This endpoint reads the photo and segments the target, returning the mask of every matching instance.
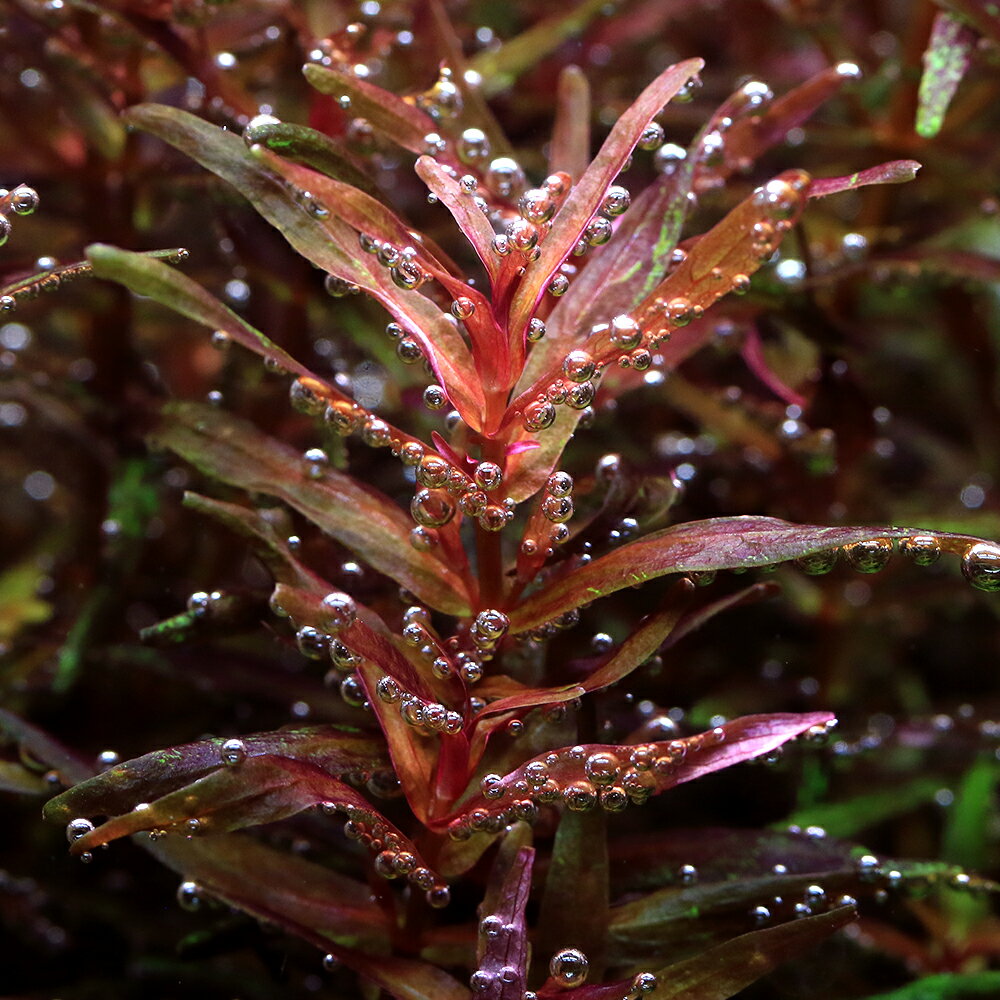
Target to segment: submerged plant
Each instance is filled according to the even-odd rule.
[[[130,835],[182,878],[178,898],[190,910],[225,903],[304,939],[361,981],[362,996],[519,999],[571,991],[582,1000],[648,996],[723,1000],[856,918],[857,910],[904,886],[943,882],[989,887],[952,866],[882,861],[813,829],[680,831],[618,821],[674,787],[747,760],[772,760],[792,741],[824,742],[837,721],[828,710],[714,717],[697,733],[664,710],[681,639],[778,589],[767,581],[707,591],[720,571],[769,571],[794,561],[796,574],[823,575],[841,559],[860,574],[883,570],[897,548],[921,567],[954,556],[974,588],[1000,591],[1000,546],[963,533],[892,526],[818,526],[752,514],[670,522],[686,478],[664,462],[638,473],[616,452],[575,478],[573,452],[630,392],[656,393],[699,349],[728,336],[751,371],[787,404],[799,397],[768,364],[761,342],[768,297],[742,298],[817,197],[914,178],[918,163],[894,159],[843,177],[816,177],[796,168],[757,182],[756,161],[860,73],[852,63],[835,65],[777,99],[763,82],[747,81],[709,117],[686,148],[665,140],[673,101],[691,99],[703,64],[694,58],[667,68],[621,113],[592,161],[587,81],[574,66],[559,76],[556,121],[546,156],[514,152],[456,47],[427,89],[400,94],[378,87],[355,68],[350,30],[307,62],[304,76],[322,96],[331,134],[259,114],[238,133],[172,106],[140,103],[124,113],[129,126],[170,145],[231,184],[317,270],[343,310],[330,313],[336,352],[341,314],[367,344],[374,313],[351,296],[368,296],[387,313],[392,354],[371,345],[386,367],[399,363],[398,387],[328,376],[293,357],[281,326],[262,333],[179,269],[187,251],[139,252],[97,243],[82,262],[12,283],[3,302],[12,309],[46,283],[86,273],[116,282],[205,326],[220,350],[248,349],[289,384],[290,435],[310,446],[289,445],[226,410],[222,396],[165,403],[146,439],[219,485],[216,497],[188,491],[184,504],[230,529],[255,553],[274,581],[267,614],[236,592],[195,592],[185,611],[142,632],[152,646],[196,642],[261,618],[343,701],[304,707],[310,723],[196,741],[91,768],[12,715],[3,724],[67,788],[45,805],[46,819],[64,825],[72,854],[88,862],[109,842]],[[426,233],[389,205],[411,163],[431,202]],[[756,183],[705,232],[688,231],[701,199],[753,175]],[[807,432],[798,407],[776,421],[811,463],[831,462],[824,435]],[[734,438],[774,459],[779,438],[734,412],[728,419]],[[642,446],[644,427],[625,426],[600,438]],[[632,160],[649,159],[641,191],[627,181]],[[707,402],[690,386],[691,409],[704,414]],[[283,821],[258,836],[233,832]],[[452,240],[445,211],[466,241]]]

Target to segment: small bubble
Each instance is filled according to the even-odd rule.
[[[980,542],[970,546],[962,556],[962,571],[965,577],[974,588],[988,592],[1000,592],[1000,547],[991,543]]]
[[[176,892],[176,897],[178,905],[183,909],[190,912],[196,912],[201,908],[203,901],[201,886],[197,882],[189,880],[185,880],[180,883]]]
[[[230,767],[239,765],[247,758],[247,751],[244,742],[236,737],[223,742],[220,749],[220,754],[223,764]]]
[[[586,980],[589,969],[589,961],[583,952],[575,948],[563,948],[556,952],[552,957],[549,964],[550,975],[562,986],[571,988],[581,986]]]

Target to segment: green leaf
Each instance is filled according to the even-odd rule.
[[[928,45],[923,57],[924,66],[918,93],[918,104],[915,127],[917,134],[926,139],[933,138],[941,129],[947,109],[969,65],[977,40],[977,34],[959,18],[940,10],[935,16]]]
[[[52,606],[38,595],[39,585],[46,574],[34,557],[6,570],[0,577],[0,642],[7,643],[25,628],[48,621],[52,614]]]
[[[570,943],[587,955],[590,966],[589,975],[596,980],[603,975],[608,952],[609,866],[607,836],[607,817],[602,809],[586,812],[563,811],[554,841],[539,913],[536,953],[544,960]]]
[[[990,1000],[1000,995],[1000,971],[982,971],[969,973],[948,973],[924,977],[897,990],[868,996],[867,1000],[968,1000],[968,998],[982,998]]]
[[[906,782],[894,782],[891,796],[882,791],[875,791],[858,795],[846,801],[819,804],[794,812],[779,825],[819,826],[835,837],[852,837],[880,822],[911,811],[919,806],[933,801],[935,793],[947,784],[947,779],[922,776]]]
[[[741,935],[701,954],[656,971],[658,986],[653,992],[645,995],[654,1000],[726,1000],[789,959],[812,948],[822,940],[856,918],[856,911],[851,906],[841,906],[827,913],[808,917],[778,926]]]
[[[417,552],[408,542],[413,521],[399,508],[379,491],[333,469],[325,470],[322,479],[311,479],[297,451],[261,433],[252,425],[204,404],[180,403],[166,407],[163,421],[150,438],[154,444],[168,448],[198,467],[205,474],[242,489],[278,497],[373,566],[413,592],[419,600],[439,610],[455,615],[468,614],[470,605],[465,582],[435,554]]]

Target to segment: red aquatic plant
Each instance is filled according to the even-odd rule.
[[[82,262],[8,285],[3,304],[12,309],[46,283],[86,274],[114,281],[207,327],[215,344],[245,347],[290,379],[290,403],[329,444],[301,451],[214,404],[179,400],[162,406],[147,439],[227,488],[223,498],[187,493],[185,504],[237,533],[274,578],[268,625],[310,661],[330,661],[326,682],[341,693],[346,710],[334,721],[176,745],[111,765],[98,774],[12,716],[4,724],[69,787],[45,806],[46,819],[66,825],[71,852],[87,861],[107,843],[130,834],[183,878],[181,901],[219,900],[306,939],[363,980],[397,997],[518,999],[574,989],[580,1000],[627,997],[725,998],[855,918],[855,902],[909,876],[802,830],[779,834],[708,830],[678,842],[650,827],[625,838],[608,835],[607,815],[635,809],[676,786],[748,760],[769,759],[796,738],[822,739],[836,722],[829,711],[743,715],[683,736],[666,716],[599,729],[587,703],[648,665],[709,619],[772,593],[764,581],[709,599],[698,589],[717,572],[772,568],[792,560],[809,575],[829,571],[840,556],[864,574],[883,569],[897,546],[921,566],[953,553],[976,588],[1000,590],[1000,547],[969,535],[893,526],[815,526],[753,515],[663,524],[682,481],[664,475],[635,488],[612,456],[580,485],[563,467],[577,432],[629,391],[657,385],[713,338],[723,315],[743,333],[742,360],[786,403],[802,399],[768,364],[759,339],[764,303],[734,306],[816,198],[868,185],[912,180],[918,163],[893,159],[847,176],[816,178],[797,168],[760,180],[707,231],[691,235],[685,226],[700,197],[753,174],[758,159],[859,73],[853,64],[838,64],[777,99],[762,82],[746,82],[707,120],[686,149],[666,141],[661,120],[699,84],[700,59],[669,66],[621,113],[592,160],[587,80],[574,66],[562,71],[546,169],[532,182],[457,52],[426,91],[394,94],[354,71],[346,37],[305,66],[321,131],[260,114],[237,133],[176,107],[141,103],[124,113],[129,126],[170,145],[231,184],[316,269],[334,297],[363,293],[385,309],[398,360],[425,368],[424,406],[444,417],[438,430],[392,423],[342,381],[317,373],[282,347],[286,331],[260,332],[178,268],[185,251],[138,252],[99,243]],[[358,151],[357,136],[412,166],[432,202],[449,213],[465,243],[414,230]],[[599,633],[586,656],[555,641],[611,594],[674,576],[653,607],[643,602],[618,643]],[[307,812],[344,817],[343,840],[326,819],[310,831],[337,859],[325,864],[281,850],[281,838],[233,833]],[[358,592],[282,526],[275,501],[378,577]],[[230,596],[203,592],[176,618],[145,630],[151,643],[187,637],[228,619]],[[408,508],[343,459],[349,437],[387,457],[398,489],[413,484]],[[635,157],[655,160],[652,180],[634,192],[623,175]],[[746,854],[729,878],[723,859]],[[695,930],[691,910],[710,916]]]

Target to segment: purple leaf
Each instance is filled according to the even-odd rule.
[[[274,851],[248,838],[224,835],[203,840],[171,838],[143,844],[147,850],[184,877],[198,881],[212,895],[264,921],[275,924],[309,942],[399,1000],[469,1000],[469,991],[445,972],[425,962],[382,954],[387,936],[393,932],[370,899],[370,888],[346,879],[306,860]],[[343,945],[341,941],[371,949],[371,953]]]
[[[132,809],[137,802],[164,796],[222,767],[223,737],[158,750],[119,764],[93,777],[86,773],[73,787],[45,804],[45,819],[63,824],[76,816],[109,815]],[[373,735],[366,735],[332,726],[317,726],[244,736],[241,740],[247,758],[281,755],[312,764],[331,775],[384,769],[389,763],[383,742]]]
[[[872,184],[904,183],[914,179],[922,165],[915,160],[897,160],[887,162],[853,174],[840,177],[815,179],[809,191],[809,198],[818,198]]]
[[[561,579],[530,597],[510,612],[511,634],[526,631],[584,604],[628,586],[635,586],[665,574],[767,566],[858,542],[882,538],[895,539],[931,533],[945,551],[963,552],[978,540],[969,536],[899,527],[829,527],[793,524],[772,517],[740,516],[682,523],[626,544],[608,554],[567,572]]]
[[[918,92],[918,104],[915,127],[917,134],[926,139],[933,138],[941,129],[947,109],[970,63],[970,59],[978,40],[976,32],[961,19],[943,11],[939,11],[934,19],[928,44],[923,56],[923,71]]]
[[[563,801],[573,808],[591,808],[600,803],[613,812],[622,809],[631,801],[639,805],[652,795],[726,767],[766,754],[810,729],[824,726],[834,718],[830,713],[756,715],[735,719],[710,731],[687,738],[625,747],[617,745],[589,744],[541,754],[495,781],[489,798],[481,794],[464,803],[460,814],[449,824],[456,830],[469,825],[475,830],[493,816],[504,818],[514,799],[525,797],[515,787],[528,786],[527,798],[538,803]],[[604,777],[596,785],[590,780],[597,766]]]
[[[490,875],[488,894],[481,908],[478,947],[478,969],[474,976],[477,981],[493,984],[490,995],[498,1000],[522,1000],[527,976],[528,942],[525,909],[530,895],[532,871],[535,853],[531,846],[523,846],[511,857],[501,849]]]
[[[207,475],[247,491],[264,493],[280,498],[377,569],[400,582],[428,605],[451,614],[468,614],[469,602],[465,581],[434,554],[418,553],[408,542],[413,521],[398,506],[376,490],[334,469],[325,469],[322,479],[312,479],[301,457],[294,449],[261,433],[253,425],[206,405],[182,403],[167,407],[162,424],[152,435],[152,441],[184,457]]]

